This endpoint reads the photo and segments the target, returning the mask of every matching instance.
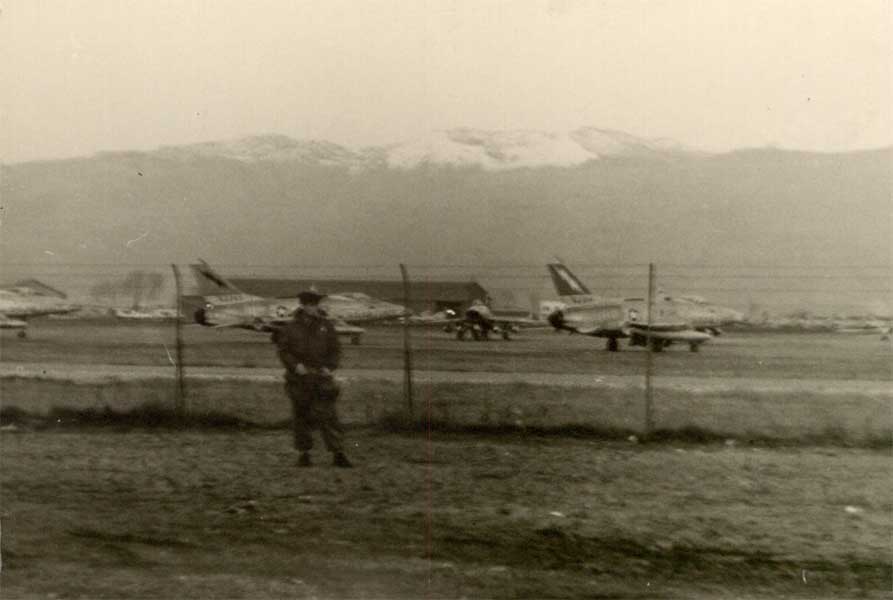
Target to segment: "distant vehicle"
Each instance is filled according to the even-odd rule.
[[[548,317],[548,322],[557,330],[564,330],[584,335],[606,338],[608,351],[615,352],[619,350],[619,338],[629,338],[631,346],[647,346],[650,342],[651,350],[658,353],[675,342],[687,343],[692,352],[697,352],[701,344],[711,339],[711,335],[695,328],[691,322],[676,316],[669,320],[667,311],[656,311],[659,317],[647,325],[647,306],[643,306],[639,299],[617,300],[598,298],[592,295],[587,287],[562,263],[551,263],[547,265],[556,290],[565,307],[554,311]]]
[[[80,305],[73,303],[67,299],[67,295],[51,287],[36,281],[31,280],[7,287],[0,288],[0,329],[18,329],[18,338],[25,338],[29,318],[42,316],[72,313],[80,309]]]
[[[444,330],[448,333],[455,333],[458,340],[472,339],[477,341],[488,340],[492,334],[499,335],[505,340],[510,340],[512,335],[519,332],[522,326],[542,326],[544,323],[532,319],[515,316],[500,315],[495,312],[482,300],[476,298],[462,315],[451,309],[432,315],[423,315],[410,317],[410,323],[425,325],[442,325]]]
[[[266,298],[245,293],[213,270],[205,261],[201,260],[199,264],[190,265],[200,284],[208,293],[203,293],[204,305],[195,312],[195,321],[202,325],[219,328],[234,327],[263,331],[270,331],[293,318],[294,313],[300,305],[298,298]],[[322,300],[321,305],[328,317],[334,321],[336,333],[349,337],[352,344],[359,344],[365,330],[355,324],[390,320],[406,316],[406,309],[402,306],[372,298],[365,294],[348,292],[328,295]]]

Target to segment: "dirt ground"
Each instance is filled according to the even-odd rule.
[[[888,445],[858,442],[889,435],[893,347],[873,337],[824,334],[727,334],[694,353],[676,347],[655,357],[655,417],[660,425],[787,439],[790,445],[640,443],[525,434],[524,427],[581,423],[634,429],[642,421],[640,391],[613,383],[644,372],[645,354],[640,350],[606,353],[600,340],[533,330],[510,342],[458,342],[437,331],[414,331],[416,368],[467,376],[418,384],[418,401],[440,421],[466,425],[522,423],[520,433],[402,434],[381,428],[381,411],[402,400],[399,381],[356,379],[346,381],[341,413],[355,426],[348,433],[355,470],[334,469],[321,449],[313,469],[298,469],[286,429],[175,431],[58,425],[49,429],[9,426],[0,431],[1,597],[130,598],[821,598],[888,597],[892,587],[893,486]],[[25,341],[0,331],[2,367],[46,364],[171,366],[173,326],[38,320]],[[252,370],[248,380],[193,380],[193,410],[217,411],[266,424],[288,417],[279,382],[264,370],[278,366],[267,335],[190,327],[185,335],[187,364]],[[60,379],[12,376],[2,378],[3,407],[43,413],[57,406],[128,409],[150,402],[169,403],[170,380],[77,384]],[[400,329],[370,328],[361,346],[345,346],[345,370],[398,370],[402,363]],[[582,387],[468,379],[518,373],[595,378]],[[673,378],[696,380],[698,389],[667,387]]]
[[[893,489],[888,452],[818,448],[775,450],[719,446],[643,445],[554,438],[388,434],[367,428],[348,431],[350,453],[359,468],[335,470],[321,449],[312,469],[298,469],[286,432],[166,432],[89,430],[2,433],[2,597],[153,597],[462,598],[669,597],[880,597],[891,591],[891,535],[893,531]]]

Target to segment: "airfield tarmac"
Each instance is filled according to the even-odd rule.
[[[877,386],[893,380],[893,345],[874,335],[748,333],[730,332],[705,344],[699,353],[691,353],[685,346],[674,346],[654,356],[655,377],[739,380],[745,387],[752,382],[787,380],[794,382],[835,381],[853,385]],[[414,328],[412,335],[414,369],[423,372],[503,373],[522,378],[541,373],[629,377],[644,376],[646,352],[640,348],[629,348],[623,341],[621,353],[604,352],[604,340],[558,333],[545,329],[524,330],[511,341],[460,342],[436,328]],[[173,324],[110,321],[46,320],[33,321],[26,340],[16,339],[14,331],[0,330],[0,363],[8,364],[64,365],[137,365],[171,367],[176,346]],[[236,329],[211,329],[189,324],[183,328],[185,366],[276,369],[280,367],[268,334]],[[402,328],[381,326],[368,328],[360,345],[343,344],[342,369],[346,372],[395,371],[403,368]]]
[[[3,597],[106,597],[525,598],[588,597],[651,598],[885,597],[893,585],[889,540],[893,532],[893,482],[889,476],[890,450],[808,444],[772,447],[671,442],[647,444],[570,437],[460,433],[407,434],[366,427],[347,432],[357,470],[333,470],[320,451],[316,468],[298,471],[285,430],[126,430],[88,428],[8,429],[0,433],[2,452]],[[709,386],[744,391],[760,386],[769,399],[777,392],[890,394],[893,350],[874,336],[804,335],[731,333],[707,344],[699,354],[677,347],[654,357],[657,385]],[[459,342],[438,331],[413,330],[417,376],[478,385],[484,382],[519,381],[541,385],[635,384],[644,372],[645,354],[639,349],[609,355],[601,341],[540,331],[524,332],[514,341]],[[172,325],[36,321],[26,341],[2,331],[0,378],[113,378],[171,376]],[[193,377],[278,379],[277,362],[267,336],[250,332],[186,328],[186,360]],[[345,346],[345,377],[398,378],[402,357],[400,328],[373,328],[359,347]]]

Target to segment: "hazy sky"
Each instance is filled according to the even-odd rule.
[[[874,147],[893,143],[893,77],[893,0],[589,0],[437,0],[179,0],[0,0],[0,158],[10,162],[270,133],[359,145],[395,142],[438,129],[465,126],[492,129],[569,130],[588,125],[623,130],[640,136],[673,138],[685,144],[712,150],[765,145],[822,150]]]

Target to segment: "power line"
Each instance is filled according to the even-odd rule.
[[[860,275],[856,274],[798,275],[770,274],[706,274],[702,275],[671,273],[660,274],[659,280],[685,280],[694,281],[717,280],[766,280],[831,281],[853,280],[858,281],[881,280],[889,281],[893,277],[873,274]],[[89,271],[53,270],[30,273],[27,277],[39,276],[48,277],[58,276],[73,277],[126,276],[126,271],[97,268]],[[466,276],[490,279],[525,280],[550,280],[549,275],[544,273],[532,274],[504,273],[477,273],[473,271]],[[589,271],[578,272],[584,279],[597,280],[620,280],[640,277],[641,273],[635,272],[621,273],[595,274]],[[353,278],[368,275],[369,268],[353,267],[355,275],[340,275]],[[282,273],[287,269],[276,269],[274,273],[259,274],[265,277],[280,279],[284,277]],[[295,279],[304,279],[312,275],[318,277],[319,273],[310,274],[304,273],[289,273],[288,277]],[[228,277],[243,278],[255,275],[244,271],[236,272],[229,272]],[[467,274],[444,274],[441,276],[457,277]],[[399,278],[389,273],[395,280]]]
[[[796,264],[711,264],[657,263],[661,269],[685,269],[690,270],[713,269],[753,269],[774,270],[778,269],[827,270],[885,270],[893,273],[893,265],[839,264],[834,265]],[[326,263],[304,264],[261,264],[217,263],[211,266],[217,269],[397,269],[397,265],[388,263],[364,264],[342,264]],[[40,268],[50,267],[131,268],[167,268],[170,263],[99,263],[16,261],[7,262],[0,262],[0,267],[7,266],[33,267]],[[500,269],[544,269],[547,263],[534,264],[512,263],[407,263],[407,266],[424,269],[466,269],[477,270]],[[647,263],[567,263],[575,269],[647,269]]]

